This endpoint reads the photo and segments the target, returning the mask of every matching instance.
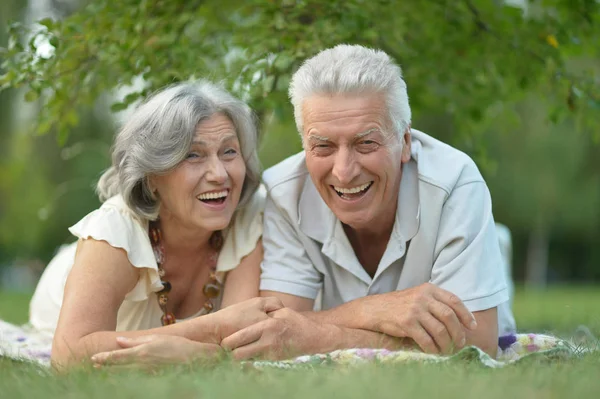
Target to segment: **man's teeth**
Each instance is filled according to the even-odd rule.
[[[357,187],[351,188],[343,188],[334,186],[334,188],[338,193],[343,194],[351,194],[358,193],[365,190],[370,186],[372,182],[369,182],[365,184]]]
[[[227,196],[228,192],[227,190],[223,190],[225,191],[217,192],[205,193],[198,196],[197,198],[200,200],[204,200],[217,199],[222,198]]]

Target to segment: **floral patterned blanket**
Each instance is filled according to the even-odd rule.
[[[389,364],[420,362],[475,361],[486,367],[497,368],[534,358],[551,360],[556,359],[572,358],[593,351],[600,350],[597,339],[591,337],[585,344],[576,344],[572,341],[544,334],[514,334],[500,337],[499,342],[499,354],[496,360],[476,347],[468,347],[451,356],[442,356],[407,350],[393,351],[382,349],[346,349],[324,354],[307,355],[284,361],[260,361],[244,362],[244,366],[260,369],[274,368],[289,369],[333,365],[355,365],[373,362]],[[50,358],[52,339],[51,335],[37,331],[28,326],[16,326],[0,320],[0,356],[21,360],[34,362],[46,367],[50,365]]]

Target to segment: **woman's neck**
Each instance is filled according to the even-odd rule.
[[[181,223],[177,220],[169,215],[160,214],[160,226],[163,246],[166,252],[174,254],[178,257],[194,256],[205,251],[210,245],[209,241],[213,231],[206,230],[198,228],[191,228]]]

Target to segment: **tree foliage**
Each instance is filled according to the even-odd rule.
[[[112,120],[106,113],[98,113],[108,97],[115,112],[124,110],[148,94],[170,83],[202,77],[221,82],[253,107],[261,118],[267,135],[261,151],[261,161],[268,166],[300,148],[287,95],[290,76],[303,61],[320,50],[341,43],[357,43],[385,50],[403,67],[413,111],[413,125],[473,155],[484,172],[493,195],[495,217],[511,226],[518,258],[523,260],[528,233],[542,225],[552,234],[552,262],[559,262],[562,276],[593,276],[600,257],[597,244],[599,237],[600,159],[597,155],[600,131],[597,127],[600,104],[600,2],[595,0],[442,0],[420,1],[368,0],[86,0],[73,13],[70,5],[56,15],[70,14],[60,19],[44,19],[33,25],[16,22],[0,38],[0,92],[0,118],[0,148],[0,263],[18,256],[38,256],[49,259],[55,247],[68,237],[66,227],[98,205],[91,186],[107,163]],[[9,117],[19,111],[16,94],[36,104],[36,133],[54,133],[43,138],[25,135],[15,126],[6,128]],[[6,0],[0,4],[1,26],[7,14],[19,19],[26,2]],[[52,146],[55,133],[63,147]],[[574,262],[573,252],[581,258]]]
[[[44,100],[36,131],[43,134],[55,128],[62,143],[79,120],[80,110],[93,104],[103,93],[129,85],[142,77],[144,85],[113,104],[112,109],[118,112],[159,87],[183,80],[203,77],[223,81],[228,88],[249,102],[261,117],[271,110],[280,115],[289,107],[286,93],[290,76],[303,60],[322,49],[341,43],[358,43],[385,50],[403,66],[412,105],[417,115],[423,110],[441,110],[450,115],[459,135],[452,139],[475,144],[473,125],[491,112],[497,112],[499,103],[516,99],[529,89],[542,87],[547,98],[551,100],[551,116],[556,120],[569,113],[577,113],[587,120],[600,109],[598,60],[600,29],[600,3],[594,0],[561,1],[557,0],[530,1],[525,8],[487,0],[434,0],[427,2],[379,0],[247,0],[243,1],[223,0],[92,0],[85,7],[61,20],[43,19],[33,28],[16,23],[11,26],[9,43],[3,55],[1,87],[25,87],[27,101]]]

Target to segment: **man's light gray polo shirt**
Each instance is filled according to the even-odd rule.
[[[515,331],[512,317],[500,250],[493,219],[489,191],[474,162],[465,154],[423,133],[412,129],[412,158],[404,165],[399,192],[399,204],[391,237],[374,277],[370,277],[360,264],[346,236],[341,223],[321,198],[306,169],[304,152],[296,154],[266,171],[263,178],[269,193],[264,218],[263,244],[265,249],[260,288],[313,299],[321,292],[321,309],[328,309],[363,296],[405,289],[430,282],[457,295],[472,312],[498,306],[500,334]]]

